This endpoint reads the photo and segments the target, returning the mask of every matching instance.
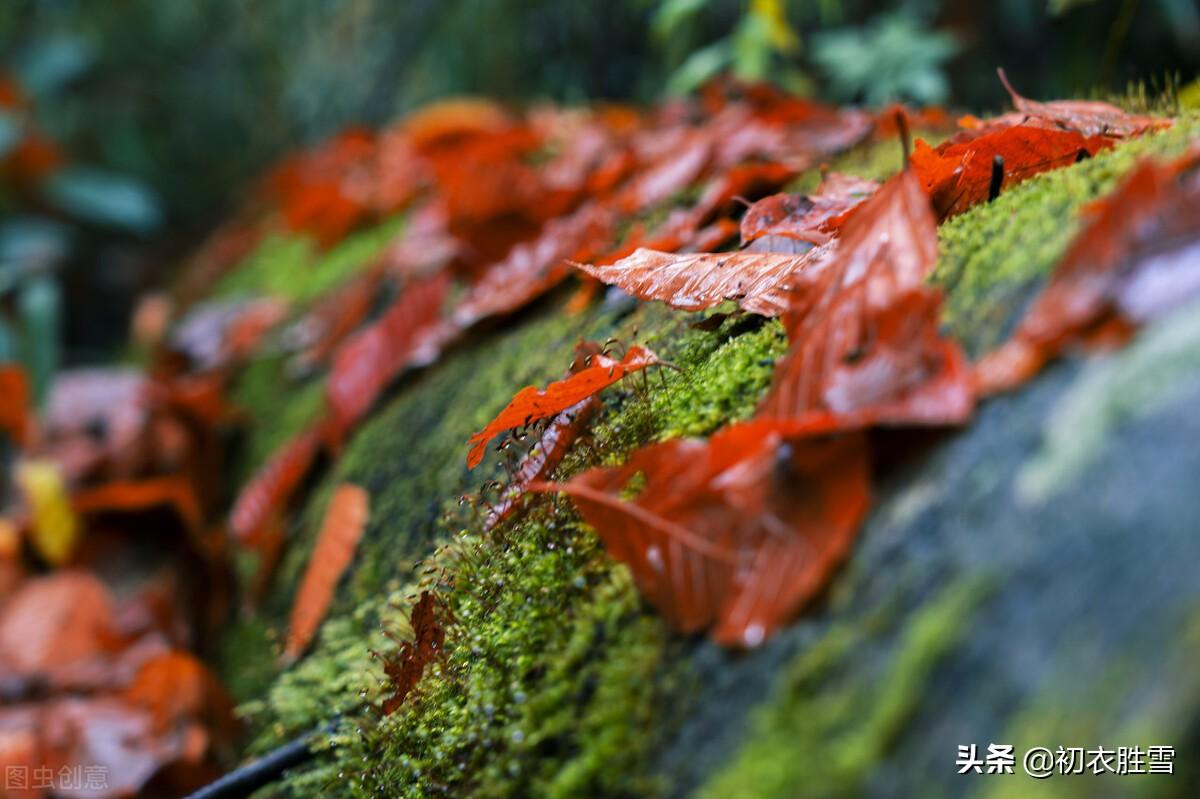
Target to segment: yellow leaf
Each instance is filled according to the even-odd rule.
[[[787,21],[781,0],[751,0],[750,13],[758,18],[764,23],[772,46],[779,52],[792,52],[799,44],[799,37]]]
[[[16,479],[23,493],[30,512],[32,524],[32,544],[41,557],[53,566],[63,565],[73,553],[79,538],[79,524],[71,505],[61,473],[54,463],[47,461],[26,461],[17,466]]]

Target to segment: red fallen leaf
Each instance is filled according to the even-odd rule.
[[[809,196],[794,194],[776,194],[758,201],[747,210],[741,221],[741,236],[743,247],[766,237],[786,238],[818,245],[826,242],[836,233],[847,213],[861,203],[879,187],[876,181],[834,173],[826,175],[817,191]],[[774,246],[775,242],[764,242],[770,249],[755,246],[754,251],[779,252]]]
[[[485,529],[490,529],[521,508],[528,484],[547,479],[573,444],[583,433],[596,413],[603,407],[597,395],[592,395],[561,412],[550,420],[520,462],[496,505],[490,507],[485,522]],[[587,367],[595,356],[602,354],[598,343],[581,341],[577,346],[574,360],[567,373],[568,377]]]
[[[1086,137],[1073,130],[1058,130],[1028,125],[1014,125],[989,132],[964,142],[946,142],[933,149],[922,140],[917,139],[910,161],[941,220],[960,213],[988,198],[994,159],[998,156],[1003,159],[1003,186],[1009,187],[1034,175],[1074,163],[1082,151],[1091,156],[1112,145],[1112,140],[1098,135]]]
[[[776,367],[774,380],[756,418],[774,420],[791,435],[823,418],[820,428],[856,427],[871,423],[958,423],[969,415],[973,402],[968,371],[958,346],[941,339],[936,330],[940,295],[921,284],[937,262],[937,227],[914,172],[906,170],[887,182],[846,224],[831,256],[801,275],[784,321],[792,347]]]
[[[366,525],[369,509],[369,496],[365,490],[352,484],[343,484],[338,486],[330,500],[317,540],[292,606],[283,657],[289,661],[295,660],[307,649],[325,617],[339,581],[353,559],[359,541]]]
[[[688,439],[672,440],[635,451],[621,467],[591,469],[565,484],[534,484],[530,490],[566,492],[615,558],[629,565],[641,592],[678,630],[690,632],[710,627],[713,639],[721,643],[755,647],[817,594],[847,554],[868,504],[869,459],[862,434],[784,445],[778,432],[747,424],[724,428],[707,441]],[[631,490],[638,490],[632,500],[621,497]]]
[[[1015,107],[1019,113],[1044,120],[1064,129],[1078,132],[1086,136],[1099,135],[1124,138],[1138,135],[1145,132],[1170,127],[1173,121],[1167,119],[1129,114],[1115,106],[1104,102],[1071,100],[1067,101],[1037,102],[1019,95],[1009,82],[1004,71],[1001,67],[997,72]]]
[[[947,130],[953,128],[953,121],[946,109],[938,106],[931,106],[915,109],[899,104],[894,104],[875,113],[874,139],[880,140],[899,136],[902,132],[898,120],[903,119],[908,131],[925,130]]]
[[[288,330],[289,343],[305,348],[295,358],[292,367],[300,373],[309,372],[327,361],[336,349],[369,315],[378,297],[383,278],[382,269],[372,268],[352,278],[330,296],[317,301],[314,308]]]
[[[229,519],[229,527],[236,538],[245,545],[254,547],[264,543],[276,521],[313,466],[320,449],[320,429],[310,429],[300,433],[277,451],[242,489],[233,506]]]
[[[698,228],[713,222],[722,217],[730,216],[747,202],[755,200],[777,190],[797,174],[796,170],[786,164],[767,162],[739,165],[727,170],[709,183],[691,210],[692,223]]]
[[[641,212],[663,203],[701,178],[710,163],[713,150],[713,136],[708,130],[680,129],[661,134],[670,146],[619,193],[616,199],[617,207],[627,213]]]
[[[1141,162],[1114,192],[1090,207],[1089,220],[1071,244],[1047,284],[1023,316],[1010,340],[984,357],[975,369],[980,392],[992,393],[1009,390],[1026,381],[1075,342],[1091,338],[1114,323],[1132,327],[1168,312],[1200,292],[1200,274],[1196,268],[1195,245],[1200,224],[1200,188],[1194,180],[1181,185],[1179,176],[1195,165],[1200,156],[1195,150],[1174,163]]]
[[[442,305],[450,284],[449,274],[444,273],[411,283],[378,319],[346,341],[335,353],[326,391],[330,415],[330,428],[338,441],[362,418],[392,381],[411,365],[429,362],[439,352],[450,332],[445,326],[439,324]]]
[[[396,711],[419,682],[427,666],[443,656],[446,634],[441,617],[447,613],[445,606],[433,591],[424,590],[410,613],[413,640],[402,642],[395,656],[386,657],[378,653],[372,653],[382,661],[385,673],[391,682],[390,693],[381,704],[380,709],[385,716]]]
[[[29,397],[28,384],[24,370],[16,365],[6,364],[0,366],[0,431],[9,436],[13,442],[19,446],[24,446],[27,442],[32,420],[29,413]]]
[[[847,149],[867,138],[874,126],[872,115],[855,109],[837,109],[792,96],[764,84],[745,89],[743,101],[726,106],[708,124],[717,143],[716,166],[729,166],[753,157],[786,163],[799,170],[811,167],[821,158]]]
[[[322,247],[331,246],[366,219],[371,212],[376,146],[374,134],[364,130],[350,129],[315,148],[288,158],[274,169],[264,182],[264,191],[268,197],[278,202],[289,230],[310,232]]]
[[[557,414],[619,381],[629,374],[659,363],[658,358],[652,351],[634,344],[620,361],[603,354],[593,356],[589,365],[563,380],[551,383],[544,389],[528,386],[517,393],[506,407],[487,425],[468,440],[472,446],[467,458],[468,467],[473,468],[482,460],[488,442],[498,434]]]
[[[165,505],[174,509],[187,529],[197,533],[203,524],[203,512],[193,486],[179,475],[135,480],[119,480],[76,492],[72,498],[72,505],[76,513],[82,516],[116,512],[134,512]]]
[[[72,570],[61,570],[46,576],[27,580],[4,605],[0,618],[0,664],[6,672],[26,675],[46,673],[54,668],[83,661],[96,656],[113,654],[123,647],[123,642],[115,625],[113,601],[107,588],[93,574]]]
[[[464,329],[485,318],[510,313],[525,305],[559,284],[571,273],[567,260],[591,257],[610,240],[615,218],[609,209],[598,203],[588,202],[566,217],[550,220],[534,240],[518,245],[501,261],[488,268],[480,280],[473,285],[467,295],[454,307],[453,322],[458,329]]]
[[[610,265],[575,264],[576,268],[595,278],[642,299],[662,301],[675,308],[692,311],[705,309],[734,298],[745,310],[767,316],[779,316],[788,305],[790,284],[797,273],[810,268],[828,255],[828,248],[821,248],[798,255],[784,255],[769,253],[713,253],[675,254],[640,248],[630,255]]]

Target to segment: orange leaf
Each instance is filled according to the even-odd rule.
[[[615,558],[629,565],[642,594],[679,630],[689,632],[711,627],[715,641],[755,647],[817,594],[847,554],[868,503],[868,460],[865,440],[860,434],[784,447],[779,433],[751,424],[728,427],[706,441],[687,439],[669,441],[637,450],[622,467],[591,469],[565,484],[534,484],[530,490],[566,492]],[[638,475],[644,484],[632,500],[621,499],[624,492],[636,489]]]
[[[519,463],[509,483],[504,487],[498,503],[490,507],[485,522],[485,528],[490,529],[518,510],[522,505],[528,485],[548,478],[573,444],[585,431],[593,416],[601,410],[602,404],[597,396],[592,395],[571,406],[552,418]],[[580,342],[577,346],[574,361],[567,373],[568,377],[589,366],[592,358],[600,354],[601,348],[594,342]]]
[[[241,490],[230,513],[229,526],[235,537],[245,545],[257,546],[286,506],[307,475],[316,459],[320,446],[319,429],[310,429],[300,433],[274,454],[271,458]]]
[[[1058,130],[1028,125],[1015,125],[996,129],[961,143],[946,142],[934,149],[918,138],[910,160],[941,220],[959,213],[988,199],[995,159],[1001,157],[1003,165],[1003,187],[1009,187],[1037,174],[1072,164],[1084,153],[1089,156],[1112,146],[1112,140],[1096,135],[1086,137],[1073,130]]]
[[[483,458],[488,441],[504,431],[524,426],[559,413],[619,381],[629,374],[660,362],[652,351],[634,344],[620,361],[602,354],[593,356],[589,365],[564,380],[553,382],[544,389],[528,386],[517,393],[506,407],[486,426],[468,439],[472,446],[467,458],[469,468],[477,466]]]
[[[351,562],[368,519],[369,497],[365,490],[352,484],[342,484],[337,487],[331,499],[307,567],[292,605],[288,633],[284,651],[285,660],[295,660],[308,647],[326,614],[338,583]]]
[[[173,508],[188,529],[198,531],[202,525],[203,515],[199,501],[191,484],[178,475],[134,480],[122,480],[110,482],[97,487],[84,489],[76,493],[72,502],[76,513],[82,516],[115,512],[135,512],[165,505]]]

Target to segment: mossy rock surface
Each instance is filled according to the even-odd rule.
[[[572,450],[559,475],[620,459],[642,442],[704,434],[753,411],[786,344],[779,323],[734,318],[712,332],[689,326],[698,317],[612,295],[583,313],[566,312],[567,288],[454,348],[432,367],[402,379],[311,492],[266,606],[226,636],[225,668],[254,732],[246,754],[257,753],[339,717],[328,751],[263,795],[532,796],[571,797],[686,796],[720,797],[1038,795],[1195,796],[1200,682],[1192,665],[1200,645],[1200,508],[1196,405],[1200,395],[1200,308],[1186,309],[1145,329],[1120,353],[1062,361],[1016,394],[984,402],[969,427],[935,436],[895,438],[893,450],[908,456],[880,471],[875,504],[851,559],[817,606],[756,651],[737,654],[672,634],[639,598],[624,568],[613,563],[565,501],[542,500],[527,516],[487,538],[457,500],[500,474],[496,452],[474,473],[465,468],[466,441],[522,386],[559,378],[579,337],[646,343],[677,366],[610,388],[592,437]],[[942,255],[933,281],[946,290],[945,325],[975,356],[1001,341],[1078,229],[1079,207],[1112,189],[1141,155],[1175,156],[1200,134],[1200,121],[1188,117],[1171,129],[1025,183],[941,227]],[[370,491],[373,513],[354,565],[312,652],[285,670],[275,665],[278,639],[331,487],[342,480]],[[1021,776],[957,776],[957,745],[994,743],[1018,747],[1174,745],[1178,752],[1175,777],[1108,776],[1037,781]],[[366,706],[381,697],[381,669],[370,653],[392,647],[383,630],[403,632],[411,598],[432,571],[453,575],[451,648],[411,702],[384,720]],[[243,379],[240,396],[258,423],[247,458],[258,458],[303,424],[319,401],[319,384],[288,385],[280,362],[265,362]],[[226,286],[265,287],[260,256]],[[854,154],[843,166],[862,170],[895,168],[885,156]]]

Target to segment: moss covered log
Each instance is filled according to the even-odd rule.
[[[265,608],[235,625],[225,639],[225,670],[254,734],[247,753],[262,752],[335,716],[340,723],[321,756],[263,795],[594,797],[658,796],[755,797],[880,795],[1095,795],[1093,788],[1158,796],[1194,796],[1200,685],[1191,666],[1200,647],[1200,590],[1186,565],[1200,556],[1198,420],[1186,410],[1200,399],[1200,308],[1148,327],[1120,354],[1059,363],[1019,394],[986,402],[970,427],[908,449],[916,453],[881,472],[875,504],[854,555],[819,606],[759,649],[738,655],[672,633],[639,599],[625,568],[612,562],[566,501],[542,499],[524,516],[483,537],[477,515],[458,501],[499,473],[494,452],[476,473],[465,469],[466,442],[521,386],[559,378],[579,337],[645,343],[679,367],[633,378],[604,394],[604,414],[559,469],[562,478],[594,464],[619,462],[636,445],[683,435],[704,435],[753,411],[786,344],[779,322],[732,317],[714,331],[692,327],[699,316],[615,297],[570,314],[565,290],[450,350],[436,365],[403,378],[309,494]],[[1200,119],[1192,115],[1161,132],[1019,185],[940,227],[941,256],[933,281],[946,291],[945,326],[976,356],[1001,340],[1078,229],[1079,208],[1109,191],[1140,157],[1179,155],[1200,133]],[[275,665],[286,612],[333,485],[354,481],[371,493],[372,513],[359,553],[312,653],[285,670]],[[994,742],[1024,746],[1175,745],[1181,753],[1174,778],[1108,776],[1091,783],[1006,777],[965,781],[954,774],[956,745]],[[414,699],[385,719],[370,708],[386,688],[372,651],[390,649],[420,586],[440,579],[453,617],[447,655],[426,677]],[[318,260],[306,243],[271,239],[223,284],[225,294],[280,288],[303,304],[361,265],[399,219]],[[237,396],[254,420],[245,460],[256,462],[309,419],[320,402],[320,383],[289,384],[280,360],[268,358],[243,375]],[[881,178],[900,161],[894,141],[846,156],[835,167]]]

